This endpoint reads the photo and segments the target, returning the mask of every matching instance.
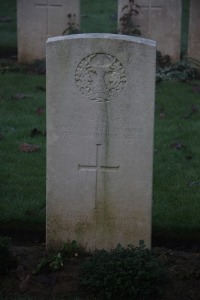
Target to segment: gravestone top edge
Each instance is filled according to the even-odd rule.
[[[156,47],[156,41],[139,37],[124,35],[117,34],[101,33],[92,33],[90,34],[76,34],[72,35],[60,36],[48,38],[47,43],[48,44],[53,42],[57,42],[62,41],[71,40],[98,39],[102,39],[119,40],[123,41],[134,42],[140,44],[148,45],[149,46]]]

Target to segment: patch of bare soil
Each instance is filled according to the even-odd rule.
[[[16,259],[17,263],[13,263],[13,269],[9,271],[9,273],[0,277],[0,299],[49,299],[73,299],[79,300],[96,299],[96,297],[92,298],[83,293],[79,286],[79,277],[80,267],[82,263],[86,258],[75,257],[69,260],[61,270],[54,272],[45,271],[37,275],[33,275],[33,271],[42,258],[46,257],[45,244],[27,246],[18,246],[12,247],[12,252]],[[200,252],[192,252],[176,251],[165,248],[153,248],[154,253],[165,263],[169,275],[166,284],[163,297],[159,300],[200,300]]]

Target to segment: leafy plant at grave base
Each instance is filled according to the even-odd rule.
[[[188,57],[187,56],[187,61],[190,66],[196,69],[196,70],[200,75],[200,60],[194,58]]]
[[[66,35],[76,34],[80,33],[79,29],[79,25],[76,22],[76,14],[71,14],[71,13],[67,15],[68,19],[68,27],[63,31],[63,35],[68,34]]]
[[[128,4],[123,7],[122,10],[123,14],[119,21],[120,23],[120,27],[118,31],[119,32],[122,34],[135,36],[139,36],[141,35],[141,31],[139,30],[139,26],[135,24],[134,16],[135,18],[138,14],[139,15],[140,6],[137,4],[135,0],[129,0]]]
[[[21,65],[17,63],[12,62],[14,61],[9,61],[3,60],[0,62],[0,74],[4,74],[8,72],[24,72],[26,68],[24,65]]]
[[[27,66],[28,70],[38,74],[41,75],[45,75],[46,73],[46,62],[43,58],[42,60],[36,59],[36,61],[35,59],[31,65]]]
[[[1,237],[0,235],[0,274],[4,274],[7,273],[12,266],[14,261],[10,250],[10,239],[7,237]]]
[[[164,68],[158,67],[156,71],[156,82],[171,80],[177,80],[181,81],[199,79],[200,77],[200,69],[197,69],[200,68],[200,64],[199,62],[199,66],[192,65],[188,59],[181,60],[181,61]]]
[[[163,285],[166,280],[166,272],[162,263],[152,254],[151,250],[145,248],[144,242],[140,241],[139,247],[135,247],[132,245],[128,245],[128,247],[124,248],[120,245],[110,252],[104,250],[96,251],[90,261],[83,264],[80,276],[80,284],[90,292],[101,297],[104,299],[146,299],[150,299],[149,297],[153,297],[152,299],[155,299],[162,294],[162,289]]]
[[[162,68],[169,67],[171,64],[171,59],[169,55],[162,55],[161,51],[158,51],[157,49],[156,54],[156,64],[157,68]]]
[[[62,249],[55,254],[49,256],[42,259],[40,263],[38,264],[33,272],[33,274],[37,274],[42,272],[45,271],[56,271],[62,268],[67,260],[73,257],[77,257],[83,253],[83,249],[78,245],[76,241],[72,241],[71,243],[64,243],[64,245]]]

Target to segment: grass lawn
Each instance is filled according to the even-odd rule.
[[[5,69],[8,63],[0,59],[0,103],[1,107],[0,114],[0,200],[0,226],[7,228],[37,228],[45,225],[45,127],[45,76],[35,74],[18,69],[13,73],[13,67]],[[200,160],[200,148],[198,144],[200,137],[200,95],[194,85],[200,85],[196,82],[184,83],[170,81],[157,84],[156,91],[154,174],[153,207],[153,235],[160,237],[191,238],[198,238],[200,230],[200,201],[200,178],[199,174]],[[116,0],[101,1],[82,0],[82,19],[81,24],[82,32],[114,32],[116,28]],[[7,23],[0,23],[0,54],[7,49],[16,49],[16,13],[15,0],[8,0],[1,4],[1,14],[11,17],[12,21]],[[20,145],[24,143],[40,146],[40,151],[27,153],[19,150]],[[36,127],[42,134],[32,137],[31,132]]]
[[[105,0],[101,1],[93,0],[94,1],[88,0],[82,0],[81,3],[81,32],[84,33],[96,33],[94,32],[103,33],[116,33],[117,29],[117,0]]]
[[[0,6],[0,17],[10,18],[8,22],[0,22],[0,52],[1,54],[6,53],[16,53],[17,49],[17,30],[16,5],[16,0],[7,0],[5,1],[1,1]]]
[[[199,201],[200,197],[200,185],[198,185],[200,178],[199,174],[200,160],[200,149],[199,145],[200,135],[200,117],[199,113],[200,103],[200,95],[194,92],[195,88],[192,84],[177,82],[165,82],[157,84],[156,95],[155,133],[154,174],[153,212],[153,232],[160,235],[177,236],[178,239],[181,236],[192,237],[199,233],[200,225],[200,217],[199,213],[200,205]]]
[[[0,222],[16,225],[21,222],[27,223],[44,222],[45,192],[45,136],[41,134],[31,138],[31,131],[35,128],[45,133],[45,112],[40,114],[45,108],[45,93],[39,89],[45,86],[45,77],[43,76],[20,73],[8,72],[0,75],[1,84],[0,95],[0,102],[1,106],[0,117],[0,134],[1,132],[0,147],[1,174],[0,183],[1,198],[0,207]],[[40,147],[40,151],[31,153],[20,152],[19,148],[22,143],[36,144]]]

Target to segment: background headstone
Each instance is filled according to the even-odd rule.
[[[172,61],[178,61],[180,58],[181,27],[181,25],[182,0],[137,0],[136,2],[140,5],[139,14],[137,17],[134,17],[136,25],[139,25],[139,28],[143,37],[155,40],[157,43],[157,50],[161,51],[163,55],[170,55]],[[123,13],[122,8],[130,1],[126,0],[118,0],[118,18],[119,30],[120,28],[120,24],[119,20]]]
[[[149,248],[151,244],[151,208],[152,186],[153,136],[154,102],[155,68],[155,61],[156,53],[154,41],[121,35],[105,34],[85,34],[62,37],[50,38],[47,43],[47,248],[62,246],[63,242],[75,240],[89,250],[115,247],[119,243],[125,246],[132,243],[136,246],[141,238]]]
[[[55,36],[61,36],[68,27],[69,18],[68,17],[69,14],[75,15],[75,20],[79,27],[80,24],[80,0],[17,0],[17,19],[18,41],[18,61],[28,63],[36,59],[42,59],[45,57],[46,45],[46,41],[48,37]]]
[[[190,9],[189,28],[188,48],[188,56],[199,60],[200,58],[200,1],[198,0],[190,0]]]

